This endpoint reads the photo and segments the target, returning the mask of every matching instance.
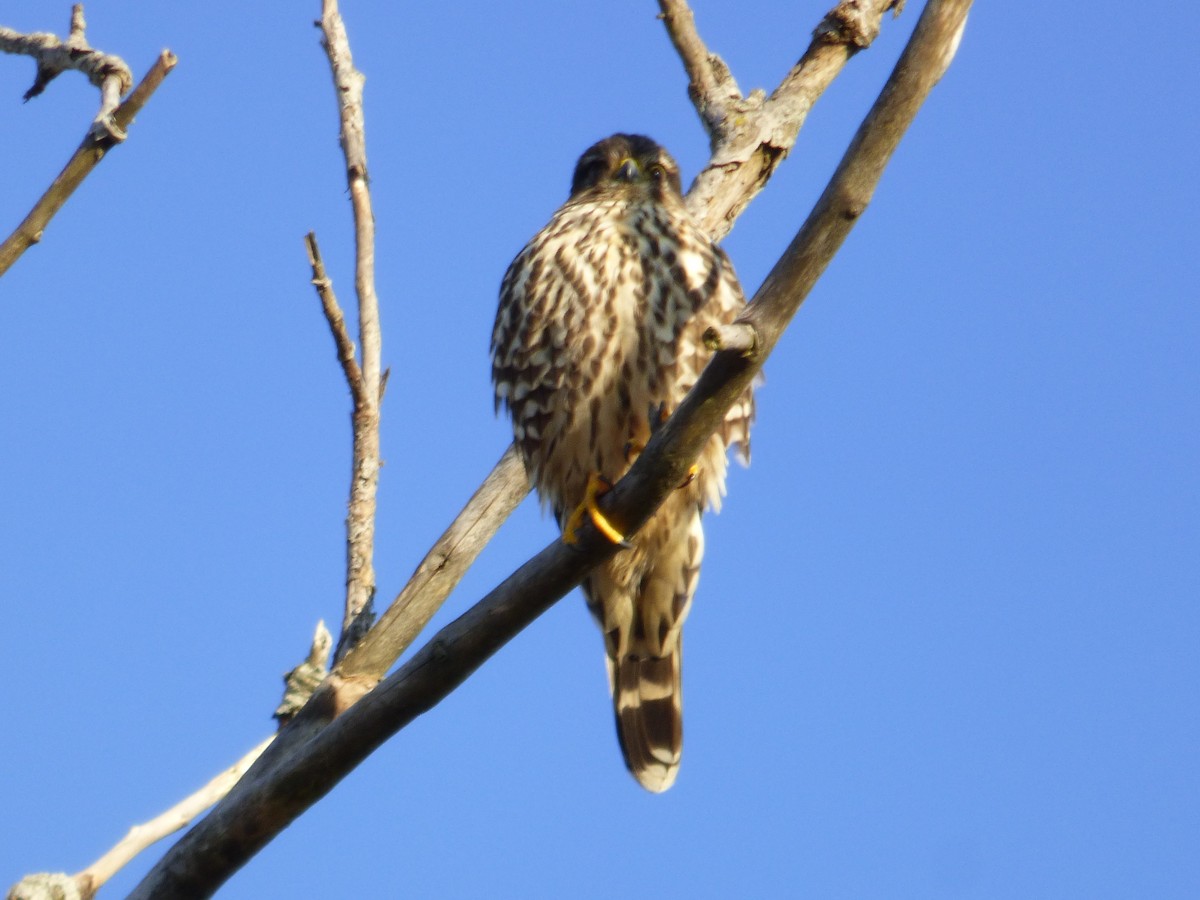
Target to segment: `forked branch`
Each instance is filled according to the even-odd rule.
[[[427,623],[505,519],[529,491],[524,468],[511,446],[474,496],[426,556],[400,594],[372,629],[342,657],[317,703],[285,733],[253,777],[261,779],[272,770],[285,770],[296,747],[325,728],[338,709],[348,708],[386,673]],[[716,236],[724,232],[769,176],[768,170],[754,183],[732,177],[716,178],[705,193],[694,186],[688,197],[691,210]],[[361,374],[345,324],[314,239],[310,238],[309,249],[314,278],[353,395],[362,389]],[[813,100],[841,68],[814,64],[829,57],[810,48],[775,94],[798,94]],[[684,26],[668,21],[668,29],[690,73],[697,46],[709,58],[688,10]],[[755,333],[750,326],[739,324],[713,338],[742,353],[754,348]],[[718,156],[729,156],[731,136],[715,140],[713,160],[705,171],[728,173],[730,169],[716,166]],[[791,128],[786,130],[780,146],[791,147],[808,106],[792,104],[801,112]],[[711,93],[691,92],[699,110],[716,108]],[[873,35],[888,4],[880,1],[873,6],[874,26],[863,30]],[[746,112],[753,134],[764,131],[753,126],[761,112]],[[845,2],[826,17],[826,23],[839,11],[855,5]],[[730,77],[730,96],[737,88]],[[670,6],[678,12],[682,4],[674,3]]]
[[[125,82],[119,73],[110,73],[104,77],[102,92],[107,92],[101,114],[111,126],[96,131],[95,123],[64,168],[13,233],[0,246],[0,277],[31,246],[40,240],[49,222],[115,143],[123,139],[130,123],[176,64],[177,57],[165,49],[134,91],[108,115],[105,110],[110,94]],[[54,38],[50,35],[17,36],[27,41],[34,38]],[[39,61],[39,78],[43,87],[53,76],[40,77],[42,69]],[[82,36],[82,9],[79,13],[80,31]],[[0,29],[0,43],[4,38],[6,29]],[[117,59],[101,54],[102,60]],[[10,39],[16,32],[8,32]]]
[[[692,12],[684,0],[659,0],[661,15],[690,80],[689,94],[712,139],[712,157],[687,194],[688,210],[715,239],[720,239],[767,181],[794,142],[812,104],[855,53],[875,39],[885,12],[898,6],[897,0],[845,0],[827,14],[814,33],[814,41],[764,106],[760,91],[744,99],[725,63],[707,48],[698,32]],[[427,556],[375,628],[362,637],[362,644],[340,661],[334,671],[346,676],[376,681],[388,671],[445,600],[478,553],[529,489],[525,474],[511,449],[491,472],[480,490]],[[492,503],[491,497],[504,497],[503,503]]]
[[[119,141],[125,138],[124,127],[114,121],[113,116],[121,97],[133,86],[131,70],[120,57],[91,48],[87,43],[85,35],[86,24],[82,4],[75,4],[72,9],[69,31],[66,41],[48,33],[21,34],[0,25],[0,51],[31,56],[35,59],[37,68],[33,84],[22,97],[27,101],[39,95],[51,81],[64,71],[75,70],[85,75],[101,92],[101,107],[93,123],[92,136],[98,139],[104,137]]]
[[[355,288],[358,304],[360,360],[353,366],[346,365],[348,337],[344,337],[344,319],[334,300],[332,309],[323,292],[322,302],[337,344],[353,397],[352,473],[347,518],[347,559],[346,590],[342,630],[334,658],[340,658],[370,627],[373,617],[372,605],[376,587],[373,564],[377,490],[381,463],[380,432],[380,407],[383,384],[379,308],[375,285],[375,228],[367,171],[363,98],[364,75],[355,68],[346,31],[336,0],[323,0],[321,17],[322,45],[328,56],[339,110],[340,136],[355,227]]]
[[[272,747],[222,804],[169,851],[131,896],[208,896],[260,848],[405,724],[440,701],[510,638],[577,584],[590,569],[616,551],[587,525],[578,550],[555,541],[434,638],[394,674],[348,709],[336,703],[336,674],[281,735],[281,740],[293,726],[304,739]],[[607,518],[625,534],[636,532],[680,481],[733,402],[753,378],[807,294],[869,202],[886,163],[929,91],[945,71],[961,36],[971,0],[930,0],[904,53],[815,208],[742,317],[756,333],[752,351],[720,350],[676,413],[657,431],[629,472],[602,501]]]
[[[659,0],[662,18],[689,77],[689,93],[710,139],[712,151],[708,165],[698,174],[688,193],[688,208],[696,219],[717,241],[724,237],[747,204],[758,194],[790,150],[813,105],[854,54],[870,45],[879,31],[884,13],[892,9],[898,14],[904,0],[841,0],[816,27],[809,47],[769,97],[759,89],[744,97],[723,60],[708,49],[696,29],[693,15],[684,0]]]

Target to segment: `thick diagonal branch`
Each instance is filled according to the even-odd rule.
[[[555,541],[432,640],[393,675],[323,728],[319,721],[333,716],[336,685],[328,683],[292,723],[306,739],[287,750],[274,746],[221,805],[170,850],[131,896],[206,897],[287,824],[332,788],[379,745],[458,686],[495,651],[576,584],[593,567],[616,550],[587,527],[580,550]],[[971,0],[930,0],[904,53],[815,208],[754,299],[744,319],[759,335],[752,352],[719,351],[682,405],[652,439],[629,472],[604,499],[605,515],[625,534],[637,530],[680,482],[692,461],[761,366],[779,336],[868,203],[887,162],[923,100],[945,70],[961,35]]]
[[[728,67],[705,45],[696,28],[694,17],[685,0],[659,0],[662,18],[689,77],[689,94],[712,139],[712,157],[691,187],[686,198],[690,213],[718,241],[768,180],[793,144],[810,108],[857,50],[869,45],[878,32],[884,13],[898,6],[897,0],[842,0],[815,29],[813,42],[765,104],[760,97],[743,98]],[[438,608],[472,560],[446,543],[446,536],[454,536],[456,546],[476,548],[486,545],[509,511],[492,504],[486,516],[473,509],[464,510],[431,552],[375,628],[364,637],[361,648],[348,656],[337,668],[343,675],[378,679],[390,668]],[[514,507],[529,489],[524,473],[507,455],[487,478],[488,491],[509,498]],[[436,570],[438,579],[428,577]]]
[[[433,616],[500,525],[528,493],[529,487],[523,464],[514,444],[510,446],[460,514],[429,551],[399,595],[367,635],[341,661],[335,670],[340,676],[362,678],[374,683],[390,668]]]
[[[731,74],[719,57],[709,51],[698,33],[691,10],[683,0],[659,0],[664,23],[690,78],[689,94],[706,125],[727,120],[738,127],[710,127],[714,147],[710,162],[687,194],[687,206],[694,217],[716,239],[720,239],[763,186],[794,141],[813,101],[831,82],[854,50],[868,45],[878,32],[883,15],[897,0],[844,0],[822,20],[815,32],[818,36],[773,95],[768,110],[743,99]],[[507,507],[492,503],[484,511],[471,507],[463,511],[431,551],[379,623],[362,638],[362,646],[339,663],[336,670],[344,676],[378,680],[391,667],[440,606],[478,552],[529,489],[523,469],[507,454],[488,477],[472,504],[490,495],[506,497]],[[757,168],[753,179],[744,176],[754,168],[718,162],[736,157],[746,136],[772,135],[769,144],[754,144],[747,153],[758,153],[769,166]]]
[[[264,780],[266,771],[285,769],[295,749],[320,732],[340,709],[348,708],[387,672],[448,596],[464,572],[529,489],[524,469],[511,446],[475,495],[426,556],[400,594],[378,623],[341,659],[318,704],[280,736],[263,770],[256,771],[253,777]],[[719,238],[762,185],[727,178],[714,182],[709,192],[698,191],[699,181],[689,193],[689,209]],[[805,65],[810,50],[788,77],[794,89],[812,98],[832,79],[819,68]],[[713,337],[716,346],[723,341],[742,351],[755,347],[754,329],[745,325]],[[690,47],[681,47],[674,33],[680,27],[668,22],[668,30],[688,65],[687,55],[702,47],[689,11],[686,26],[692,35],[683,37]],[[344,365],[348,340],[343,320],[339,328],[340,308],[330,322]],[[865,5],[875,18],[862,27],[863,32],[874,34],[887,4]],[[346,371],[352,392],[362,382],[356,364]],[[847,9],[853,4],[843,3],[825,19],[822,29],[839,10]],[[713,158],[729,149],[718,140]],[[794,142],[800,121],[785,139]],[[314,268],[314,281],[323,283],[324,275]],[[706,95],[692,92],[698,107]],[[758,113],[747,111],[746,116],[752,121]],[[736,92],[736,84],[730,79],[731,90]]]

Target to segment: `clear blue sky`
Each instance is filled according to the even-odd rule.
[[[447,701],[382,749],[228,883],[223,896],[655,897],[1194,897],[1200,895],[1200,426],[1196,17],[1176,16],[1150,26],[1113,1],[1062,10],[1018,2],[978,4],[953,68],[915,121],[866,215],[768,363],[750,470],[733,469],[726,511],[708,521],[709,550],[685,645],[686,747],[680,781],[666,796],[645,795],[625,773],[615,744],[599,638],[577,595],[559,603]],[[94,0],[87,8],[92,43],[125,56],[140,77],[164,45],[181,61],[130,133],[0,285],[0,618],[10,676],[0,709],[0,886],[34,870],[76,870],[269,734],[282,674],[302,657],[315,621],[340,615],[349,402],[306,267],[301,235],[315,228],[344,303],[351,301],[349,222],[331,89],[310,3],[151,4]],[[345,1],[344,12],[366,86],[388,387],[377,565],[381,598],[391,596],[508,444],[508,425],[492,416],[488,347],[498,281],[511,258],[564,198],[575,157],[593,140],[617,130],[648,132],[673,150],[690,180],[708,149],[653,2],[396,4]],[[802,221],[916,20],[915,2],[821,99],[790,158],[725,243],[751,293]],[[95,108],[95,91],[73,75],[22,107],[33,64],[0,57],[0,228],[14,226],[71,152]],[[695,3],[700,28],[746,89],[778,83],[830,2]],[[437,620],[447,622],[554,535],[531,500],[507,524]],[[20,30],[64,30],[69,4],[16,0],[0,18]],[[157,852],[112,882],[105,897],[128,891]]]

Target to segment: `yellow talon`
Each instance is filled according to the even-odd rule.
[[[584,504],[580,504],[572,513],[562,529],[562,538],[565,543],[573,546],[578,544],[579,538],[577,533],[579,528],[582,524],[586,508]]]
[[[690,465],[684,479],[678,487],[678,489],[685,488],[693,482],[699,473],[699,466],[697,462]]]
[[[612,487],[600,473],[593,472],[589,474],[583,500],[570,516],[563,529],[563,541],[571,546],[579,543],[578,530],[583,523],[584,516],[588,515],[597,529],[615,545],[629,546],[624,536],[608,522],[597,505],[596,499]]]

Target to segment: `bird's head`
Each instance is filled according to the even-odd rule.
[[[660,201],[668,193],[681,198],[681,183],[678,165],[664,148],[651,139],[642,135],[615,134],[596,143],[581,156],[576,166],[571,187],[571,199],[577,199],[589,192],[596,191],[607,195],[633,192],[651,196]]]

